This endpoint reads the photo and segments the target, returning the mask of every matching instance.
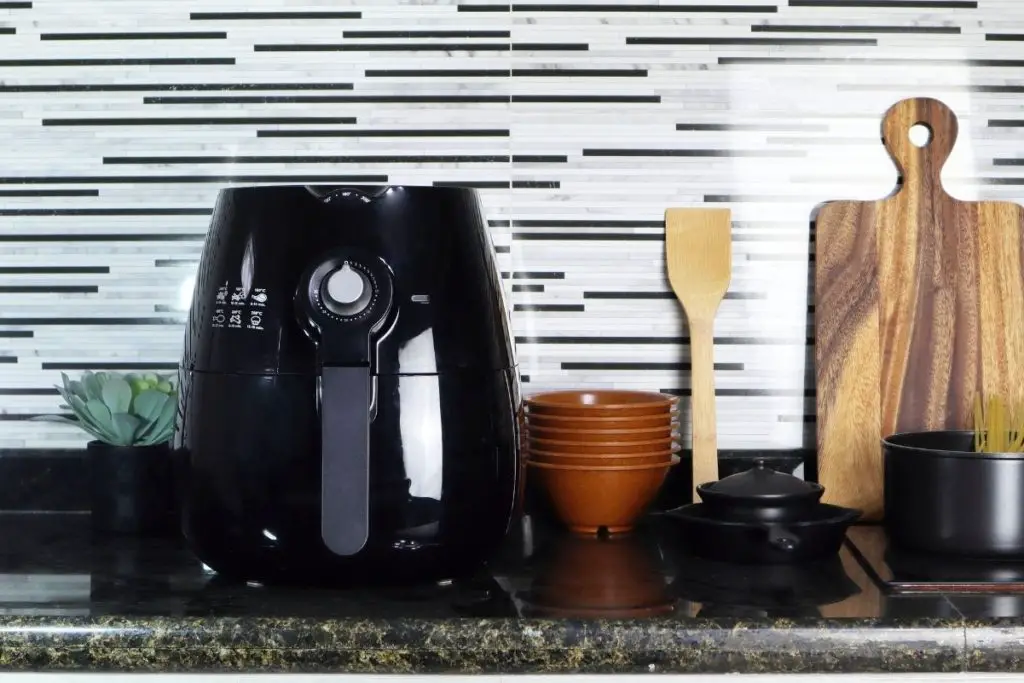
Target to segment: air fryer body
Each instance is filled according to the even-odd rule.
[[[174,444],[183,465],[183,530],[196,555],[215,571],[241,579],[310,582],[441,578],[472,569],[500,544],[513,515],[518,477],[518,381],[499,275],[475,192],[465,189],[404,187],[328,189],[286,186],[222,190],[199,266],[181,370],[180,417]],[[358,468],[360,443],[366,448],[365,469]]]

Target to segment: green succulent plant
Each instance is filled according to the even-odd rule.
[[[79,381],[71,380],[62,372],[63,386],[56,387],[66,404],[60,407],[72,411],[73,419],[63,415],[50,415],[47,419],[74,424],[99,440],[108,444],[120,446],[145,446],[165,443],[172,438],[175,424],[174,420],[177,409],[177,391],[169,377],[151,373],[123,375],[115,372],[85,372]]]

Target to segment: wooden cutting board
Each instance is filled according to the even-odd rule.
[[[1024,210],[1010,202],[967,202],[954,199],[943,190],[940,172],[956,141],[958,126],[954,113],[939,100],[922,98],[899,101],[883,116],[883,143],[901,171],[902,185],[892,196],[873,202],[835,201],[821,207],[816,222],[815,315],[819,482],[825,487],[825,502],[862,509],[869,520],[882,518],[883,495],[881,438],[901,431],[971,427],[972,402],[977,391],[1009,397],[1019,396],[1024,380],[1024,275],[1022,265]],[[921,148],[910,142],[909,129],[920,122],[931,129],[931,140]]]

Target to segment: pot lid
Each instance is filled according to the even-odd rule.
[[[702,485],[702,489],[717,495],[750,499],[769,498],[778,499],[803,497],[817,494],[823,489],[820,485],[789,474],[779,472],[768,467],[763,460],[757,460],[753,468],[726,477],[720,480]]]

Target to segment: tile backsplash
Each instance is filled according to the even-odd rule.
[[[694,4],[631,0],[578,2],[262,0],[94,0],[0,0],[0,449],[77,447],[85,442],[77,430],[28,418],[57,410],[59,373],[95,369],[174,370],[192,279],[216,191],[225,185],[271,183],[459,184],[480,188],[506,280],[526,392],[565,386],[618,386],[686,392],[688,381],[685,322],[664,278],[662,219],[666,206],[729,205],[734,217],[734,275],[715,328],[720,445],[729,449],[801,447],[813,439],[814,404],[809,276],[813,268],[810,217],[815,206],[830,199],[875,199],[891,192],[898,176],[880,141],[880,117],[899,98],[925,95],[941,98],[960,115],[960,139],[944,173],[947,190],[961,198],[1023,199],[1024,172],[1024,4],[1014,0],[709,0]]]

